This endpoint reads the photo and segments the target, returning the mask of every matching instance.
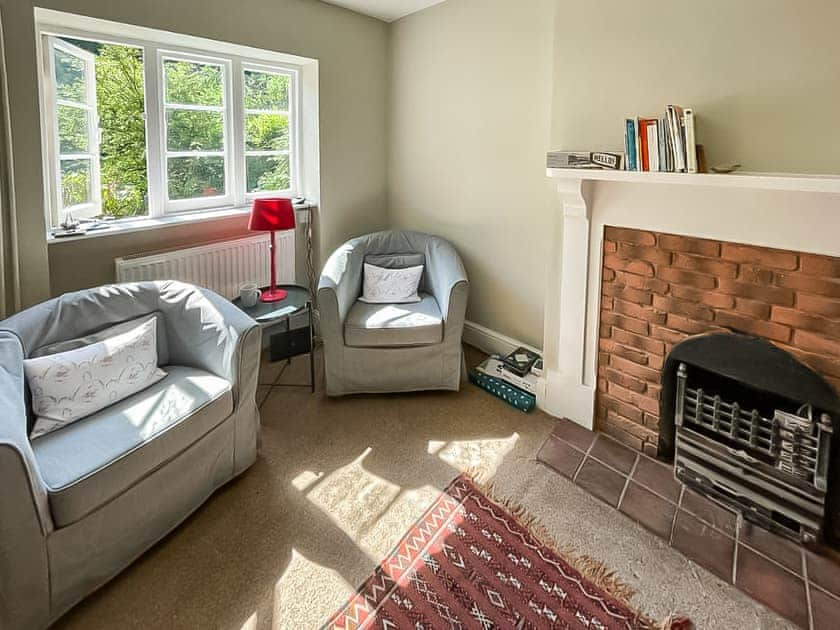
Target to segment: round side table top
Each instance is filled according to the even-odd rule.
[[[286,290],[288,294],[285,299],[274,302],[263,302],[258,300],[257,304],[251,308],[243,306],[239,297],[235,298],[232,303],[259,323],[264,324],[270,324],[282,319],[289,317],[306,309],[311,302],[311,296],[308,288],[299,285],[289,284],[278,284],[277,288]]]

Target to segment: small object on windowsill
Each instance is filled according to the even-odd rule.
[[[297,196],[292,199],[292,201],[293,205],[298,206],[305,205],[306,203],[306,198],[302,196]]]
[[[714,173],[723,174],[732,173],[741,168],[741,164],[737,163],[731,163],[727,164],[714,165],[711,168]]]
[[[542,376],[544,371],[543,364],[543,359],[541,358],[535,361],[531,368],[530,373],[538,377]]]
[[[86,234],[87,230],[83,229],[76,228],[71,230],[65,229],[53,230],[50,235],[54,238],[62,238],[82,235]]]

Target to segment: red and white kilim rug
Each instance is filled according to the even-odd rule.
[[[514,628],[518,629],[579,628],[594,630],[617,629],[628,630],[670,627],[691,627],[675,623],[654,624],[626,603],[629,591],[599,564],[587,559],[575,561],[579,569],[552,548],[539,540],[505,508],[492,500],[467,477],[462,475],[453,481],[350,600],[324,627],[331,630],[380,629],[430,630],[434,628],[467,629]]]

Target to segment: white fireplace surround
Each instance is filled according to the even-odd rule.
[[[546,294],[544,348],[544,380],[538,398],[539,407],[554,416],[565,417],[585,427],[593,429],[597,367],[597,352],[601,283],[601,267],[604,227],[609,225],[836,256],[840,256],[840,176],[740,174],[734,175],[653,173],[548,169],[548,175],[556,184],[561,198],[556,218]]]

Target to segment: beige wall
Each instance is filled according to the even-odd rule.
[[[840,127],[832,115],[840,101],[840,39],[836,34],[840,18],[840,3],[833,0],[708,0],[687,3],[664,0],[573,2],[562,0],[557,14],[552,139],[557,149],[622,148],[624,117],[638,115],[661,116],[666,103],[691,105],[698,115],[698,140],[705,145],[710,164],[738,161],[748,171],[781,172],[840,173]]]
[[[35,4],[42,7],[300,55],[320,60],[320,168],[321,190],[319,215],[321,251],[328,252],[349,236],[384,227],[386,214],[386,97],[388,29],[385,23],[313,0],[53,0],[38,0]],[[119,236],[103,236],[83,242],[55,244],[49,247],[49,263],[45,240],[33,6],[33,0],[0,0],[7,53],[15,180],[20,236],[23,246],[22,280],[26,305],[47,297],[52,270],[52,294],[103,282],[115,256],[238,235],[244,232],[244,220],[229,219],[185,228],[181,226]]]
[[[395,227],[417,228],[450,238],[463,257],[472,283],[468,319],[536,346],[541,344],[546,251],[549,244],[550,209],[555,197],[545,177],[545,156],[550,140],[551,73],[554,4],[552,0],[451,0],[394,23],[391,38],[392,68],[390,98],[389,223]]]
[[[706,145],[710,164],[734,160],[755,171],[840,172],[840,128],[831,116],[840,98],[840,39],[836,35],[840,3],[828,0],[710,0],[689,4],[662,0],[580,2],[567,0],[452,0],[396,22],[391,33],[389,224],[426,229],[450,238],[464,255],[473,285],[468,317],[478,323],[537,346],[542,344],[545,276],[555,196],[545,185],[545,150],[622,149],[624,117],[659,114],[669,101],[695,107],[698,114],[698,139]]]

